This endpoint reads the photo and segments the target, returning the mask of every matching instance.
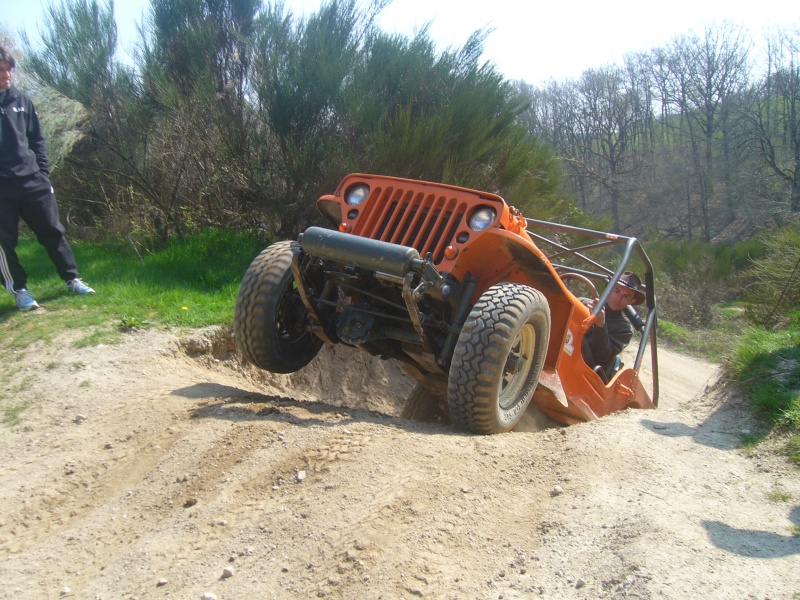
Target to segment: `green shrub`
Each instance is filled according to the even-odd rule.
[[[737,348],[729,364],[743,388],[749,393],[756,412],[775,425],[800,428],[800,313],[794,313],[788,327],[782,330],[772,331],[759,327],[749,329]]]
[[[756,241],[741,242],[734,244],[711,244],[692,241],[659,240],[646,245],[653,264],[656,276],[656,291],[659,302],[659,314],[668,319],[689,327],[706,327],[716,324],[719,314],[714,307],[720,303],[739,300],[740,288],[739,276],[750,263],[753,256],[763,255],[763,244]]]
[[[747,281],[745,299],[749,318],[752,322],[768,327],[784,324],[792,312],[800,311],[800,227],[794,226],[781,229],[765,238],[766,254],[753,262],[744,275]]]

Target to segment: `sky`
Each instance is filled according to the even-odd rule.
[[[646,2],[639,0],[547,0],[394,0],[378,18],[378,25],[386,31],[411,36],[429,22],[431,36],[440,50],[462,46],[473,31],[483,28],[493,29],[485,43],[483,59],[492,62],[506,78],[540,85],[551,79],[558,81],[577,78],[585,70],[619,62],[626,53],[646,51],[666,44],[677,35],[702,32],[706,27],[726,21],[745,28],[758,40],[768,28],[791,26],[800,28],[800,3],[795,0],[665,0]],[[14,35],[23,28],[34,41],[42,27],[46,7],[55,0],[0,0],[5,6],[2,12],[2,26]],[[131,53],[136,41],[136,25],[149,5],[149,0],[116,0],[115,14],[118,25],[121,57]],[[285,0],[285,6],[298,16],[316,11],[323,0]]]

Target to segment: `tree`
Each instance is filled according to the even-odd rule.
[[[258,115],[264,130],[264,149],[270,153],[263,157],[272,175],[272,189],[265,200],[280,217],[279,231],[282,236],[293,237],[306,225],[313,214],[313,202],[326,184],[332,187],[340,176],[333,165],[340,164],[344,148],[341,143],[344,86],[360,49],[359,40],[371,21],[356,10],[355,0],[332,1],[323,5],[318,12],[304,21],[295,22],[291,14],[285,15],[280,5],[271,8],[265,15],[259,41],[253,78],[258,100]]]
[[[701,226],[704,241],[710,241],[712,234],[710,212],[714,206],[716,187],[716,158],[715,147],[717,135],[721,136],[723,157],[729,157],[730,116],[731,112],[730,105],[734,98],[744,90],[747,79],[749,45],[743,30],[724,24],[719,27],[708,27],[702,37],[694,35],[678,38],[673,45],[677,60],[672,62],[673,74],[679,83],[676,99],[682,118],[681,123],[687,127],[694,161],[695,175],[699,193]],[[726,203],[728,211],[728,220],[734,219],[734,208],[730,200]],[[723,183],[730,189],[729,171],[727,163],[725,171],[729,179]]]
[[[27,35],[23,35],[23,42],[26,47],[28,66],[42,82],[54,88],[66,97],[76,100],[88,109],[97,108],[101,110],[108,107],[112,100],[109,96],[117,71],[114,55],[117,44],[117,30],[113,15],[113,0],[108,0],[104,6],[93,0],[62,0],[61,4],[52,4],[45,10],[45,29],[42,35],[43,51],[34,51]]]
[[[788,209],[794,213],[800,212],[800,33],[786,29],[778,32],[768,40],[766,76],[753,89],[754,102],[748,116],[753,126],[760,152],[767,166],[788,188]]]
[[[550,210],[561,210],[557,166],[552,154],[516,121],[526,102],[492,65],[480,62],[486,32],[476,32],[464,47],[437,52],[426,31],[410,40],[377,32],[373,19],[389,0],[375,0],[364,10],[353,0],[330,0],[308,18],[297,19],[280,3],[263,6],[256,0],[155,0],[140,30],[141,38],[135,68],[124,68],[114,61],[115,38],[112,3],[99,7],[94,0],[64,0],[47,23],[45,50],[36,56],[39,77],[82,103],[87,112],[84,141],[69,157],[71,190],[82,195],[81,206],[98,200],[106,213],[90,215],[115,227],[154,232],[162,239],[206,226],[263,228],[282,237],[293,237],[318,217],[313,204],[321,193],[332,190],[345,173],[364,169],[500,191],[521,206],[533,206],[545,218]],[[99,74],[92,89],[76,84],[91,72]]]
[[[633,151],[644,117],[641,107],[643,101],[638,91],[620,68],[610,66],[600,69],[586,71],[578,83],[576,91],[580,108],[577,119],[584,133],[584,139],[578,142],[578,148],[585,158],[572,157],[578,166],[607,192],[614,229],[621,231],[620,201],[624,186],[629,178],[641,168],[641,160]]]

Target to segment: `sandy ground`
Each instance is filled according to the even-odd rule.
[[[18,423],[0,425],[0,598],[172,599],[327,598],[643,598],[800,599],[800,490],[800,473],[775,454],[737,450],[741,433],[752,428],[740,399],[719,393],[717,367],[661,350],[661,407],[655,411],[628,411],[588,424],[479,437],[453,432],[449,427],[412,422],[396,416],[412,383],[394,366],[339,347],[325,351],[306,370],[293,376],[270,376],[241,365],[226,339],[203,332],[185,334],[151,331],[127,335],[122,345],[75,349],[66,341],[16,352],[3,350],[2,402],[23,397],[32,400]]]

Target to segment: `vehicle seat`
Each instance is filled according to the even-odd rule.
[[[593,368],[593,371],[598,374],[602,381],[607,384],[614,375],[622,368],[623,364],[619,356],[616,356],[613,364],[609,374],[603,366],[604,365],[598,365]]]

